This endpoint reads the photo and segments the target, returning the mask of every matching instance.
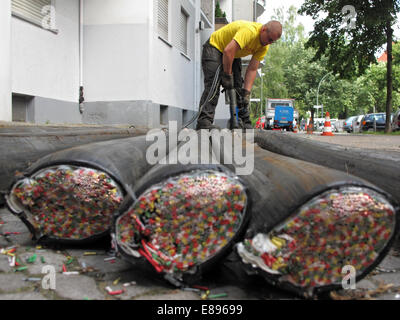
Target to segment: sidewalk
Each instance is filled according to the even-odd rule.
[[[301,132],[297,134],[303,138],[315,141],[324,142],[331,144],[336,144],[352,148],[372,149],[379,150],[395,151],[400,152],[400,135],[383,135],[361,134],[335,133],[334,132],[334,136],[322,136],[320,132],[315,132],[312,134],[306,134],[305,132]]]

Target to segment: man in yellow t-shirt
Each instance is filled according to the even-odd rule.
[[[231,23],[214,32],[208,41],[203,45],[202,60],[202,67],[204,75],[204,82],[205,88],[200,101],[201,111],[197,123],[196,129],[212,129],[217,127],[213,125],[214,120],[215,110],[219,98],[220,84],[227,90],[235,88],[237,93],[239,113],[243,128],[248,129],[252,128],[250,119],[249,108],[250,93],[260,63],[264,58],[270,45],[281,37],[282,31],[282,26],[280,22],[276,21],[271,21],[264,25],[254,22],[239,20]],[[252,54],[251,60],[247,68],[244,81],[241,74],[241,58]],[[214,80],[218,81],[216,84]]]

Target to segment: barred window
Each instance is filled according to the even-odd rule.
[[[54,0],[12,0],[12,15],[49,30],[56,31],[55,22],[55,15]]]
[[[169,23],[168,18],[169,20],[168,13],[168,0],[158,0],[158,33],[163,39],[168,40],[169,28]]]

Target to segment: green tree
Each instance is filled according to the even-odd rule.
[[[393,31],[392,27],[395,22],[396,14],[399,10],[400,6],[400,0],[376,0],[372,1],[368,0],[333,0],[329,1],[313,0],[306,0],[298,12],[312,16],[316,20],[312,34],[307,43],[307,47],[312,47],[317,49],[315,59],[319,59],[325,54],[328,58],[328,66],[333,72],[337,73],[343,78],[352,79],[357,75],[361,75],[366,71],[370,64],[376,62],[375,52],[386,43],[388,56],[386,79],[387,96],[386,97],[386,112],[387,116],[385,132],[391,132],[391,127],[389,124],[392,107],[392,45]],[[343,25],[344,17],[341,10],[348,5],[354,6],[356,13],[356,22],[354,28],[349,28],[349,25]],[[321,13],[327,14],[321,17]]]

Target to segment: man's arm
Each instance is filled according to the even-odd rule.
[[[232,74],[232,66],[234,58],[236,53],[240,48],[239,44],[234,40],[230,40],[232,41],[228,44],[224,50],[223,55],[223,71],[227,74]]]
[[[256,59],[253,56],[247,68],[244,81],[244,89],[250,91],[251,91],[253,84],[257,74],[257,70],[259,66],[260,62]]]

